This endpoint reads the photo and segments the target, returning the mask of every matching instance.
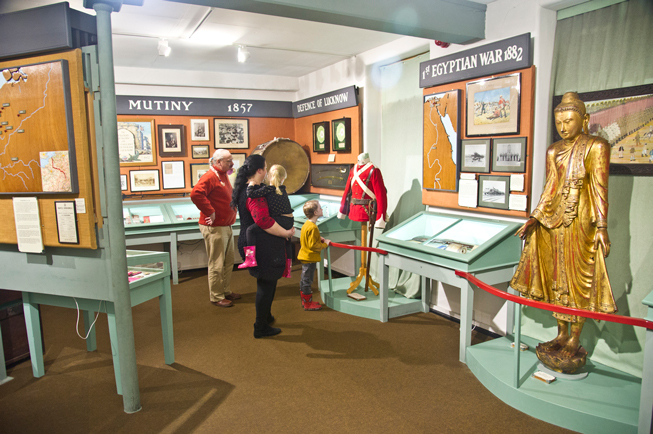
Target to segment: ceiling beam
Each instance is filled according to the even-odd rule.
[[[485,19],[486,5],[464,0],[408,0],[401,1],[391,0],[333,0],[329,1],[319,0],[167,0],[169,1],[207,6],[218,8],[242,11],[365,29],[460,44],[466,44],[485,39]]]

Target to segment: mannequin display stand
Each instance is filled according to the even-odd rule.
[[[359,270],[359,273],[356,278],[349,287],[346,294],[350,294],[355,291],[357,287],[361,284],[363,278],[366,278],[365,292],[367,292],[368,288],[377,296],[379,295],[379,284],[373,280],[369,274],[369,267],[368,260],[370,255],[366,255],[366,251],[361,251],[361,266]],[[367,233],[368,231],[366,223],[361,226],[362,235],[361,233],[361,247],[367,247]]]

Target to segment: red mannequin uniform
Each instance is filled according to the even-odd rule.
[[[382,176],[381,171],[372,164],[368,158],[357,164],[350,172],[349,176],[341,202],[340,210],[338,214],[338,218],[344,219],[345,215],[343,214],[345,201],[348,194],[351,188],[352,194],[352,199],[348,216],[352,221],[365,222],[369,222],[368,206],[355,203],[354,199],[376,199],[377,203],[377,219],[374,227],[385,228],[387,205],[387,191]],[[362,186],[366,185],[368,191]]]

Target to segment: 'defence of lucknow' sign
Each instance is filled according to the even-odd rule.
[[[345,108],[354,107],[358,105],[357,98],[357,91],[356,86],[352,86],[295,102],[293,102],[293,117],[298,118],[337,110]]]
[[[434,59],[420,63],[420,87],[423,88],[475,78],[530,67],[532,64],[530,44],[530,33],[520,35],[464,51],[458,52],[451,55]]]

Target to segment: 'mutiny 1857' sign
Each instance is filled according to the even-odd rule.
[[[192,98],[166,97],[135,96],[116,95],[117,115],[172,115],[242,117],[292,118],[291,103],[282,101],[238,100],[224,99]]]
[[[424,88],[489,75],[530,67],[532,63],[530,46],[530,32],[518,36],[478,47],[443,57],[420,63],[420,87]]]
[[[358,105],[356,87],[351,85],[350,87],[345,88],[292,103],[293,117],[297,118],[356,106]]]

